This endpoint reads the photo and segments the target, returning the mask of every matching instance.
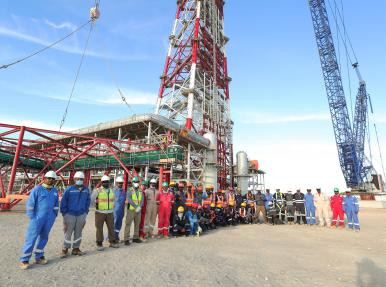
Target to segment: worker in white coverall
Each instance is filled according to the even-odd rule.
[[[158,206],[156,200],[156,196],[158,192],[158,190],[156,190],[156,186],[157,180],[153,178],[153,179],[150,180],[150,188],[145,189],[145,194],[147,202],[147,206],[145,218],[145,227],[144,225],[145,232],[145,236],[149,238],[153,238],[154,237],[153,230],[154,229],[158,211]]]
[[[316,188],[317,192],[314,197],[314,201],[317,213],[317,215],[319,219],[319,226],[323,227],[324,226],[330,227],[331,224],[330,219],[330,204],[329,197],[323,193],[322,193],[320,188]]]

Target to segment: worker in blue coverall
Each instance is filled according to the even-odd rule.
[[[355,231],[360,231],[359,219],[358,218],[359,207],[359,203],[356,197],[352,196],[350,191],[346,191],[346,195],[343,201],[343,209],[346,214],[348,222],[348,226],[350,230],[353,230],[353,226],[355,229]]]
[[[190,236],[195,235],[199,236],[200,234],[198,220],[197,211],[198,205],[197,203],[193,203],[192,206],[192,208],[186,212],[186,215],[188,219],[190,227]]]
[[[49,233],[58,214],[59,206],[58,191],[54,186],[57,176],[54,171],[50,171],[45,174],[43,183],[35,187],[30,193],[26,206],[26,213],[30,220],[30,221],[25,238],[25,242],[22,250],[23,254],[20,258],[20,268],[24,270],[29,267],[29,260],[35,247],[35,264],[47,264],[47,261],[44,256],[44,249],[48,241]]]
[[[117,242],[118,240],[119,242],[119,233],[121,229],[124,215],[125,209],[126,191],[123,189],[123,185],[124,179],[120,176],[116,178],[116,187],[114,190],[115,195],[114,216],[114,230]]]
[[[304,197],[306,210],[306,221],[309,226],[311,225],[315,225],[316,223],[315,211],[316,209],[314,203],[314,197],[312,193],[311,194],[311,189],[307,189],[307,192]]]
[[[85,254],[80,249],[82,238],[82,232],[86,222],[86,218],[89,212],[90,200],[90,192],[87,186],[84,185],[85,174],[81,171],[77,171],[74,176],[74,184],[65,189],[60,204],[60,211],[63,215],[64,239],[62,251],[60,257],[65,259],[68,255],[68,250],[72,248],[71,254],[79,256]]]

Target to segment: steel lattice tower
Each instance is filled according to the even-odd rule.
[[[218,183],[221,188],[225,188],[232,180],[233,151],[232,138],[232,124],[230,112],[229,82],[232,80],[228,76],[225,46],[228,40],[224,33],[224,0],[178,0],[175,20],[171,35],[169,37],[169,48],[164,68],[155,112],[179,123],[186,129],[201,135],[212,131],[217,137],[217,149]],[[190,172],[188,167],[188,180],[190,177]]]

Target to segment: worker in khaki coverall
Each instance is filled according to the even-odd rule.
[[[98,252],[103,250],[103,239],[104,241],[103,228],[105,222],[108,229],[108,236],[111,248],[118,248],[119,246],[116,241],[114,230],[114,207],[115,195],[114,191],[110,187],[110,179],[108,175],[103,175],[101,179],[102,186],[96,189],[93,193],[91,197],[91,202],[95,202],[95,208],[96,206],[95,215],[96,239],[97,248]]]
[[[131,226],[134,220],[134,229],[133,242],[138,243],[143,243],[139,238],[139,227],[141,219],[141,210],[143,205],[144,199],[143,194],[139,187],[140,187],[139,179],[137,176],[132,179],[133,186],[127,193],[128,204],[128,208],[126,216],[126,223],[124,233],[124,239],[125,245],[130,245],[130,232]]]
[[[330,217],[330,202],[329,197],[322,193],[320,188],[316,188],[317,192],[314,196],[314,201],[317,212],[317,213],[319,220],[319,226],[323,227],[325,225],[329,228],[331,224]]]
[[[153,230],[155,227],[156,217],[157,219],[158,208],[156,200],[156,196],[158,191],[156,190],[156,186],[157,180],[153,178],[153,179],[150,180],[150,188],[145,189],[145,194],[147,202],[147,206],[145,220],[145,236],[148,237],[152,238],[154,237]]]

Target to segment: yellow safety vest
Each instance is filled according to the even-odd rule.
[[[108,210],[112,210],[114,209],[115,193],[110,189],[106,189],[102,187],[98,189],[98,194],[96,200],[96,209],[99,210],[103,211]]]
[[[138,198],[136,192],[133,188],[131,191],[131,198],[134,203],[138,206],[140,206],[140,204],[142,200],[142,191],[138,190]],[[129,208],[131,210],[135,210],[135,209],[131,204]]]

